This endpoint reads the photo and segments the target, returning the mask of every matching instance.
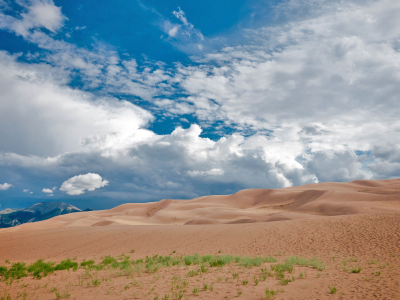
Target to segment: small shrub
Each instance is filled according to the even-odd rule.
[[[245,285],[249,284],[248,283],[248,280],[242,280],[242,284]]]
[[[91,266],[94,264],[94,261],[92,260],[88,260],[90,261],[83,261],[80,265],[82,266],[80,267]]]
[[[102,262],[103,265],[110,265],[117,262],[116,258],[113,257],[109,255],[105,257]]]
[[[91,281],[93,286],[99,286],[101,284],[100,280],[96,279]]]
[[[357,267],[359,268],[355,268],[351,269],[351,273],[360,273],[362,269],[360,268],[362,267]]]
[[[55,270],[68,270],[72,268],[75,272],[76,271],[78,267],[78,263],[77,262],[73,262],[69,259],[68,259],[66,260],[65,260],[55,266]]]
[[[258,285],[259,282],[257,278],[254,276],[254,281],[255,285]]]
[[[335,287],[329,287],[330,293],[331,294],[336,294],[337,290],[337,288]]]
[[[53,267],[55,263],[53,262],[45,262],[41,259],[39,259],[39,260],[29,266],[27,270],[28,270],[28,272],[32,273],[34,278],[41,279],[42,277],[46,277],[49,274],[53,273],[55,269],[54,267]]]
[[[199,269],[195,269],[197,270],[190,270],[187,275],[190,277],[193,277],[198,275],[199,271]]]
[[[237,293],[238,297],[242,295],[242,291],[240,290],[238,290]]]
[[[27,269],[25,265],[25,263],[18,263],[20,262],[12,264],[12,266],[4,275],[5,279],[12,278],[19,279],[23,277],[27,277]]]
[[[270,299],[275,295],[279,292],[278,291],[274,291],[273,289],[266,288],[265,293],[265,295],[266,299]]]
[[[192,292],[194,295],[198,295],[199,289],[196,287],[194,287],[192,291]]]

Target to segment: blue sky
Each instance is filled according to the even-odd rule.
[[[396,178],[400,176],[399,122],[400,62],[400,4],[395,0],[373,1],[158,1],[100,1],[0,0],[0,207],[23,207],[42,201],[62,201],[84,208],[104,209],[128,202],[157,201],[164,198],[187,199],[212,194],[229,194],[245,188],[275,188],[329,181],[341,182],[362,179]]]

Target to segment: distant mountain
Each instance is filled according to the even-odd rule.
[[[61,215],[67,214],[75,212],[82,212],[82,210],[74,206],[61,202],[46,202],[44,203],[38,203],[28,207],[24,209],[7,209],[0,211],[0,228],[4,228],[16,226],[25,223],[35,222],[44,220],[49,219],[56,216]]]

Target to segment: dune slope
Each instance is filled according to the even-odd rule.
[[[131,203],[122,205],[109,210],[77,213],[57,217],[41,222],[19,226],[8,230],[12,231],[72,227],[131,225],[184,225],[229,224],[265,222],[300,219],[314,219],[326,216],[396,212],[400,212],[400,179],[393,180],[361,180],[348,183],[322,183],[274,190],[266,189],[252,189],[240,191],[232,195],[220,196],[207,196],[189,200],[163,200],[151,203]]]

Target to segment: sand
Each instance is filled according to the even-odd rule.
[[[260,267],[246,268],[230,265],[217,270],[212,268],[201,276],[187,278],[188,268],[183,266],[163,269],[154,274],[136,274],[129,278],[104,271],[92,276],[108,279],[95,287],[86,285],[94,278],[85,278],[84,285],[80,284],[85,271],[80,269],[76,272],[60,271],[40,280],[29,277],[10,287],[0,281],[0,291],[6,289],[13,299],[25,291],[29,294],[27,299],[55,299],[55,293],[50,287],[57,287],[61,293],[68,290],[70,299],[152,299],[158,295],[160,300],[167,294],[173,299],[170,283],[178,277],[189,282],[184,299],[230,299],[238,297],[244,299],[261,299],[257,295],[264,295],[266,287],[285,290],[276,295],[274,299],[400,299],[400,180],[357,181],[346,183],[321,183],[275,190],[259,189],[244,190],[230,196],[210,196],[189,200],[164,200],[155,203],[137,204],[125,204],[109,210],[77,213],[57,217],[44,221],[0,230],[0,266],[7,259],[10,263],[20,261],[30,263],[40,258],[53,261],[60,261],[67,258],[100,260],[105,255],[118,255],[135,250],[129,257],[136,259],[154,255],[228,254],[243,256],[272,256],[282,263],[287,256],[317,257],[324,262],[326,269],[321,271],[307,267],[296,267],[293,274],[295,281],[283,286],[273,276],[255,285],[254,276],[260,277]],[[213,285],[213,290],[202,291],[197,295],[193,295],[192,290],[194,286],[202,287],[204,283]],[[361,267],[361,273],[350,273],[351,268]],[[337,294],[331,294],[328,287],[337,287]],[[239,274],[238,279],[231,278],[235,271]],[[242,284],[243,279],[250,282],[246,285]],[[308,275],[300,279],[300,273]],[[270,263],[261,267],[269,268]]]

